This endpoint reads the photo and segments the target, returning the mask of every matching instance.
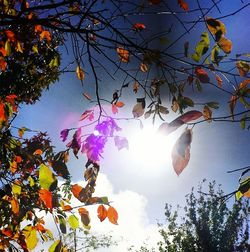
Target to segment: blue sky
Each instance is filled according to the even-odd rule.
[[[125,228],[126,224],[137,221],[135,229],[138,228],[137,232],[148,229],[151,234],[153,229],[156,234],[155,225],[157,221],[164,222],[164,207],[166,202],[176,205],[184,203],[184,197],[190,190],[192,186],[196,186],[204,178],[220,182],[225,192],[230,192],[237,187],[238,174],[227,174],[226,171],[249,165],[249,131],[240,129],[239,123],[229,123],[217,122],[209,124],[205,122],[196,126],[193,131],[193,141],[191,147],[191,158],[189,164],[178,178],[174,172],[170,161],[171,146],[183,129],[178,130],[170,140],[170,144],[165,146],[167,152],[159,154],[166,159],[156,164],[150,163],[144,153],[140,152],[140,144],[147,145],[149,149],[154,147],[149,137],[149,133],[138,139],[139,144],[134,143],[129,150],[122,150],[118,152],[111,143],[105,149],[104,158],[101,162],[101,176],[100,183],[102,187],[97,190],[107,194],[115,207],[120,208],[121,229],[118,233],[129,237],[129,229]],[[52,139],[56,149],[64,149],[65,145],[60,141],[59,134],[62,129],[77,126],[81,114],[92,106],[81,94],[87,90],[90,94],[94,84],[90,74],[81,86],[74,73],[62,75],[59,82],[50,86],[49,90],[44,92],[39,102],[31,106],[22,106],[19,115],[15,121],[15,125],[48,132]],[[250,6],[238,14],[222,20],[227,28],[227,37],[233,41],[233,50],[229,57],[234,57],[236,53],[249,53],[249,39],[250,31],[249,20]],[[250,2],[250,1],[228,0],[219,2],[222,14],[214,10],[207,16],[218,17],[227,14]],[[131,121],[119,122],[123,129],[122,133],[132,142],[141,134],[138,122]],[[78,161],[72,155],[69,166],[73,181],[82,180],[85,158],[81,156]],[[121,77],[115,75],[116,81],[103,77],[101,85],[102,95],[111,98],[113,92],[121,81]],[[201,34],[206,28],[202,22],[196,26],[176,47],[180,47],[186,39],[190,42],[190,51],[199,40]],[[222,104],[231,97],[216,93],[211,87],[204,87],[205,93],[199,99],[204,102],[219,100]],[[125,91],[123,101],[127,103],[120,111],[118,116],[132,116],[131,112],[135,98],[131,89]],[[174,41],[174,37],[182,31],[174,19],[166,15],[161,15],[161,24],[169,24],[175,21],[176,29],[174,35],[169,37],[169,41]],[[96,231],[106,229],[114,231],[118,228],[111,225],[112,224],[96,227],[101,224],[94,220]],[[138,17],[138,22],[144,22],[150,26],[151,18],[147,17]],[[181,14],[187,20],[192,20],[199,13],[191,14]],[[215,116],[229,114],[228,108],[224,107],[224,112],[214,111]],[[134,216],[129,218],[129,214],[123,208],[134,209]],[[177,116],[172,113],[166,119],[167,121]],[[176,1],[171,1],[172,8],[177,8]],[[70,59],[70,55],[63,58],[65,62]],[[187,0],[192,10],[192,1]],[[145,122],[146,126],[151,122]],[[157,158],[157,152],[153,158]],[[176,50],[174,45],[172,50]],[[225,81],[223,85],[228,85]]]

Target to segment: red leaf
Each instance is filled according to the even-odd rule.
[[[145,29],[146,28],[144,24],[142,23],[136,23],[133,25],[133,29],[137,31],[140,31]]]
[[[116,107],[113,103],[112,106],[112,112],[113,114],[117,114],[118,112],[118,110],[117,105]]]
[[[130,57],[129,53],[130,52],[122,47],[118,47],[117,50],[117,52],[121,61],[126,63],[129,62],[129,57]]]
[[[180,174],[187,165],[189,161],[190,157],[190,150],[191,146],[190,146],[192,139],[192,133],[190,129],[186,129],[179,138],[175,144],[172,151],[172,164],[175,171],[178,176],[180,175]]]
[[[94,115],[94,114],[93,110],[86,110],[81,116],[79,121],[82,121],[86,119],[89,119],[90,121],[94,119],[92,119]]]
[[[107,216],[107,210],[104,205],[99,205],[98,210],[97,208],[98,218],[99,218],[101,222],[105,220]]]
[[[159,128],[158,131],[165,135],[167,135],[171,133],[177,129],[184,124],[194,120],[196,120],[202,116],[203,115],[202,112],[194,110],[190,111],[189,111],[178,117],[176,119],[169,123],[162,123]]]
[[[222,87],[222,84],[223,82],[220,76],[218,75],[215,76],[219,87]]]
[[[200,67],[196,67],[195,69],[195,73],[197,77],[200,81],[202,83],[207,83],[211,80],[210,79],[206,71]]]
[[[189,7],[187,3],[183,0],[178,0],[178,4],[179,4],[181,8],[187,12],[189,11]]]
[[[114,208],[110,206],[108,209],[107,214],[107,216],[109,220],[112,224],[118,225],[117,221],[118,219],[118,214],[115,208]]]
[[[5,33],[9,41],[14,42],[15,40],[15,36],[14,32],[10,31],[11,30],[6,30]]]
[[[45,189],[40,189],[39,192],[39,196],[41,200],[42,200],[46,207],[50,209],[51,211],[52,209],[52,192],[49,191]]]

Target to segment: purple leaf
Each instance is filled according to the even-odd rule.
[[[61,137],[63,142],[67,140],[68,135],[69,131],[69,129],[65,129],[60,132],[60,137]]]

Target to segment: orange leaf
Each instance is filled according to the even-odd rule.
[[[107,210],[104,205],[99,205],[98,210],[97,208],[98,218],[99,218],[101,222],[107,217]]]
[[[87,227],[89,225],[90,221],[89,213],[86,209],[82,207],[83,208],[79,208],[78,211],[81,217],[81,220],[84,226]]]
[[[129,62],[129,51],[125,49],[122,47],[118,47],[117,50],[118,55],[119,55],[121,61],[126,63]]]
[[[41,33],[43,30],[42,26],[40,25],[35,25],[35,32],[37,33]]]
[[[115,106],[120,108],[124,106],[125,104],[123,102],[119,101],[115,103]]]
[[[230,100],[230,101],[229,105],[232,118],[234,121],[234,115],[233,117],[234,113],[234,109],[236,105],[237,100],[237,96],[233,95]]]
[[[222,87],[222,84],[223,82],[220,76],[218,75],[216,75],[216,79],[219,87]]]
[[[87,202],[86,201],[88,198],[86,194],[85,189],[77,184],[73,184],[75,185],[71,186],[71,192],[73,193],[74,197],[76,197],[79,201],[83,202]]]
[[[114,208],[110,206],[107,211],[107,216],[109,220],[112,224],[118,225],[117,221],[118,219],[118,214],[115,208]]]
[[[51,192],[46,189],[40,189],[39,192],[39,196],[41,200],[42,200],[46,207],[50,209],[51,211],[52,209],[52,192]]]
[[[5,235],[5,236],[12,237],[13,235],[12,231],[10,230],[11,229],[5,228],[1,230],[1,233]]]
[[[40,40],[46,39],[49,43],[51,40],[51,33],[49,31],[45,30],[41,32],[40,35]]]
[[[175,144],[172,151],[172,164],[175,171],[178,177],[187,165],[190,159],[190,152],[192,137],[192,133],[190,129],[186,129],[179,138]]]
[[[91,101],[92,99],[88,93],[84,92],[83,95],[85,98]]]
[[[16,215],[20,214],[19,213],[19,204],[17,200],[18,199],[12,198],[10,201],[12,209],[12,212]]]
[[[72,210],[72,207],[69,205],[66,205],[62,206],[62,208],[64,211],[68,211]]]
[[[10,163],[10,169],[13,175],[16,171],[17,169],[17,163],[18,162],[14,161]]]
[[[32,154],[35,155],[42,155],[43,153],[44,152],[40,149],[38,149]]]
[[[232,50],[232,41],[228,39],[223,36],[218,42],[219,47],[223,50],[224,53],[229,54]]]
[[[0,50],[0,52],[4,58],[6,55],[6,51],[4,47],[1,47]]]
[[[22,157],[20,156],[15,156],[15,159],[16,163],[21,163],[22,161]]]
[[[187,3],[183,0],[178,0],[178,3],[183,10],[187,12],[189,11],[189,7]]]

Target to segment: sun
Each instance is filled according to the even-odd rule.
[[[171,162],[171,152],[176,139],[176,135],[171,135],[165,136],[157,132],[157,127],[152,126],[146,126],[142,129],[133,130],[129,137],[129,155],[133,162],[133,163],[137,165],[137,169],[140,171],[151,173],[155,172],[156,170],[160,170],[164,167],[168,166]]]

